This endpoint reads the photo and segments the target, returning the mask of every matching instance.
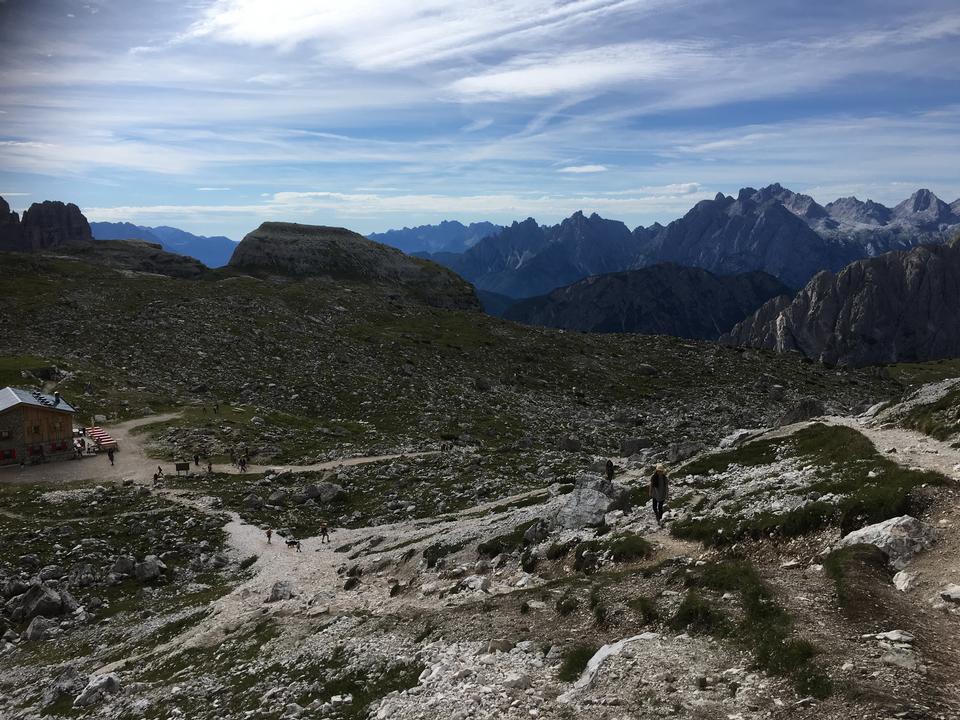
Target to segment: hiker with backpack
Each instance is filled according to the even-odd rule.
[[[654,472],[650,477],[649,492],[652,502],[653,508],[658,524],[662,525],[662,519],[664,512],[664,504],[668,496],[668,481],[666,471],[662,464],[658,464]]]

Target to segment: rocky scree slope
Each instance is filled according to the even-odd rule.
[[[267,222],[245,236],[234,252],[229,264],[230,268],[247,272],[294,277],[323,276],[340,279],[374,282],[403,287],[421,296],[429,305],[459,309],[479,310],[480,306],[472,287],[450,271],[430,261],[411,257],[396,249],[369,240],[358,234],[343,228],[303,225],[291,223]]]
[[[857,366],[873,364],[920,361],[960,355],[960,238],[943,245],[922,246],[907,252],[895,252],[855,262],[836,275],[826,272],[817,275],[791,301],[781,297],[772,300],[721,338],[726,343],[774,349],[779,352],[796,351],[824,363]]]
[[[633,332],[715,340],[772,298],[791,293],[790,289],[774,277],[762,272],[719,277],[702,269],[665,264],[637,270],[592,277],[553,291],[546,296],[520,301],[509,308],[503,316],[507,319],[536,325],[594,332]]]

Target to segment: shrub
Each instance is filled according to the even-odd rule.
[[[606,606],[602,603],[598,603],[593,607],[593,611],[595,624],[599,625],[603,625],[606,621],[607,617],[607,610]]]
[[[613,538],[608,546],[610,559],[616,562],[628,562],[651,557],[654,551],[651,543],[638,535],[631,534]]]
[[[638,596],[626,602],[629,607],[640,616],[641,624],[648,625],[657,620],[659,616],[655,601],[645,596]]]
[[[258,555],[252,555],[240,561],[239,566],[240,570],[246,570],[253,566],[258,560]]]
[[[712,634],[722,635],[726,633],[727,622],[723,613],[715,609],[710,602],[694,591],[690,591],[686,595],[670,623],[675,630],[690,630]]]
[[[569,649],[565,654],[560,668],[558,672],[558,679],[567,682],[572,682],[578,679],[586,668],[590,660],[599,648],[593,645],[579,644]]]
[[[579,607],[579,602],[573,596],[568,593],[563,596],[556,601],[555,606],[556,611],[559,615],[564,616],[568,615]]]
[[[552,560],[556,560],[566,556],[575,543],[575,541],[570,541],[563,543],[554,543],[549,546],[546,552],[547,559]]]
[[[511,552],[526,545],[524,534],[537,520],[535,519],[519,525],[509,533],[494,537],[484,542],[478,544],[477,551],[480,556],[493,557],[507,552]]]

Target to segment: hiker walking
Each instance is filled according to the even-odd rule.
[[[112,448],[107,450],[107,455],[110,462],[111,466],[114,466],[114,451]]]
[[[329,532],[328,527],[326,521],[321,524],[320,532],[321,544],[330,542]]]
[[[654,472],[650,478],[649,493],[652,500],[653,508],[658,524],[662,524],[662,517],[664,513],[664,504],[668,496],[668,481],[665,469],[662,464],[658,464]]]
[[[272,529],[268,527],[265,531],[266,536],[268,544],[273,544],[271,543],[272,533]]]
[[[194,458],[194,460],[195,466],[199,467],[200,463],[200,457],[198,453],[195,453]]]
[[[297,541],[296,539],[295,546],[297,553],[302,552],[301,547],[301,543],[298,539]]]
[[[212,461],[208,460],[207,466],[207,470],[208,474],[213,474],[213,470]]]
[[[614,477],[614,473],[615,469],[612,460],[607,459],[605,469],[607,480],[612,481]]]

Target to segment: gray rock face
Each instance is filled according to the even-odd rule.
[[[936,535],[933,529],[911,516],[899,516],[849,533],[840,540],[839,547],[860,544],[867,544],[876,546],[887,554],[890,566],[897,570],[902,570],[913,556],[935,543]]]
[[[31,252],[66,246],[91,244],[93,240],[89,225],[77,206],[56,201],[45,201],[41,203],[34,203],[23,215],[22,221],[16,214],[11,212],[8,203],[0,197],[0,250]]]
[[[721,338],[724,343],[799,352],[810,358],[827,363],[859,367],[871,364],[922,361],[960,355],[960,239],[944,245],[921,246],[908,252],[896,252],[855,262],[838,274],[820,273],[790,302],[780,297],[768,303]]]
[[[108,674],[92,677],[86,686],[74,702],[74,707],[78,708],[91,706],[100,702],[108,695],[117,694],[121,689],[121,683],[118,676],[112,672]]]
[[[47,638],[50,630],[56,626],[55,622],[44,617],[37,615],[30,623],[24,632],[22,636],[25,641],[39,641]]]
[[[43,697],[43,706],[48,706],[54,704],[61,698],[65,696],[74,695],[79,693],[85,685],[85,681],[81,677],[77,670],[71,666],[67,666],[56,678],[53,683],[44,690]]]
[[[666,262],[698,267],[723,275],[761,270],[777,278],[791,287],[800,287],[821,269],[838,270],[864,253],[860,250],[838,239],[822,237],[802,218],[791,212],[769,188],[759,191],[752,188],[743,188],[736,199],[720,194],[713,200],[701,201],[682,218],[672,222],[661,232],[643,242],[637,267]]]
[[[288,600],[298,594],[294,585],[291,581],[278,581],[272,586],[270,594],[265,602],[274,602]]]
[[[23,215],[21,223],[22,241],[25,249],[36,251],[72,244],[91,244],[93,240],[88,222],[76,205],[63,203],[58,201],[45,201],[32,205]]]
[[[668,448],[668,459],[671,463],[685,460],[691,458],[705,449],[704,443],[697,441],[683,441],[683,442],[671,444]]]
[[[400,286],[421,298],[428,304],[438,307],[479,310],[479,302],[471,286],[453,273],[430,261],[405,255],[401,251],[369,240],[358,234],[343,228],[268,222],[246,236],[233,253],[229,266],[244,271],[294,277],[322,276]]]
[[[767,301],[782,294],[792,294],[791,289],[767,273],[755,272],[719,277],[703,269],[669,264],[661,264],[637,270],[590,277],[542,296],[516,303],[503,314],[506,319],[537,325],[591,332],[637,332],[647,334],[662,334],[701,339],[715,339],[754,312]]]
[[[559,509],[553,519],[554,527],[560,529],[576,529],[597,526],[602,522],[606,513],[623,506],[628,499],[628,491],[620,485],[598,475],[583,474],[577,480],[573,491],[567,495],[564,503]]]

